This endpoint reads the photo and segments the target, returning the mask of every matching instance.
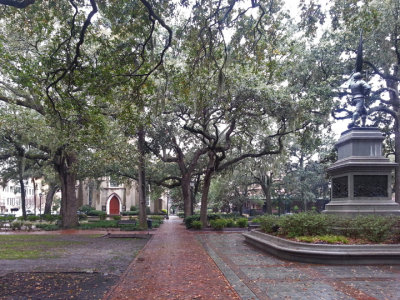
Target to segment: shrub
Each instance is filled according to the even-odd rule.
[[[135,216],[139,214],[138,211],[127,211],[120,213],[124,216]]]
[[[261,231],[265,233],[272,233],[277,231],[279,227],[279,217],[271,215],[266,215],[259,218],[258,219],[260,226]]]
[[[119,215],[115,215],[114,214],[113,219],[118,221],[121,220],[121,216]]]
[[[167,214],[167,209],[163,209],[160,211],[164,214]]]
[[[367,216],[358,216],[352,220],[352,222],[350,226],[356,229],[356,236],[366,239],[373,242],[381,242],[387,239],[389,236],[393,227],[396,222],[395,218],[391,217],[378,216],[374,215]]]
[[[58,230],[59,228],[59,226],[54,224],[46,224],[42,223],[44,224],[35,224],[35,227],[46,231],[51,231]]]
[[[179,218],[184,218],[184,213],[182,212],[178,212],[177,215]]]
[[[43,216],[43,220],[44,220],[51,223],[55,221],[59,218],[59,215],[56,215],[46,214],[44,215]]]
[[[193,220],[194,221],[199,221],[200,219],[200,215],[191,215],[193,216],[189,216],[184,219],[184,222],[187,229],[193,228],[192,227]]]
[[[318,214],[302,213],[297,214],[282,216],[279,223],[280,227],[281,233],[289,237],[321,235],[324,235],[328,233],[330,226],[331,228],[330,219],[326,215]]]
[[[15,216],[11,215],[7,216],[0,216],[0,222],[11,222],[15,220],[16,218]]]
[[[148,218],[154,220],[152,221],[156,220],[160,222],[162,225],[164,218],[164,216],[162,215],[151,215],[149,216],[148,217]]]
[[[90,210],[92,211],[88,211],[87,214],[89,216],[97,216],[106,215],[106,212],[98,210]]]
[[[236,221],[237,225],[241,228],[244,228],[248,226],[248,219],[246,218],[240,218]]]
[[[12,230],[21,230],[23,223],[20,221],[15,221],[11,223],[11,226]]]
[[[34,222],[40,219],[40,217],[35,215],[29,215],[28,217],[27,215],[27,220],[31,222]]]
[[[209,213],[208,215],[207,213],[207,218],[209,221],[214,220],[220,219],[222,215],[221,214],[213,213]]]
[[[226,227],[231,228],[231,227],[235,227],[236,224],[234,220],[230,218],[229,219],[225,219],[226,223]]]
[[[192,228],[197,230],[201,230],[202,229],[202,225],[201,221],[196,221],[198,220],[192,222]]]
[[[93,211],[96,209],[88,205],[83,205],[85,206],[81,206],[79,209],[79,211],[83,212],[84,214],[89,215],[90,210],[91,211]]]
[[[221,230],[225,227],[227,223],[225,219],[214,219],[216,220],[211,220],[210,222],[210,226],[216,230]]]
[[[86,229],[105,228],[117,228],[118,226],[118,221],[114,220],[100,220],[102,221],[98,221],[89,223],[84,223],[79,225],[79,229]]]
[[[31,231],[33,226],[33,224],[29,222],[25,222],[24,221],[23,226],[25,229],[26,230]]]

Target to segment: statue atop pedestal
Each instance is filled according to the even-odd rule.
[[[367,110],[365,104],[365,99],[368,97],[371,90],[371,86],[366,82],[362,78],[362,74],[359,72],[357,72],[352,75],[349,85],[350,90],[351,88],[352,98],[351,102],[355,107],[355,112],[353,113],[352,122],[348,125],[348,129],[354,127],[357,120],[361,117],[361,127],[365,127],[367,115]]]
[[[356,121],[361,117],[361,127],[365,127],[368,113],[365,104],[365,100],[369,95],[371,90],[371,86],[366,82],[362,78],[363,52],[363,45],[362,32],[360,32],[360,38],[358,47],[357,51],[357,55],[355,69],[355,73],[351,76],[349,84],[349,88],[351,89],[351,96],[352,94],[351,104],[356,107],[352,117],[352,122],[348,126],[349,129],[356,126]]]

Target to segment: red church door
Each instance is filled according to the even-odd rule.
[[[120,206],[119,201],[115,196],[110,200],[109,207],[109,214],[112,215],[119,215],[120,213]]]

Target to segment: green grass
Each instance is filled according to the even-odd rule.
[[[72,244],[82,243],[81,242],[71,241],[65,241],[57,240],[57,236],[46,235],[42,236],[38,235],[0,235],[0,260],[34,259],[45,258],[55,258],[60,257],[64,248]]]

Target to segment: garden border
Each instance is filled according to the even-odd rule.
[[[354,264],[358,265],[371,264],[400,264],[400,245],[340,245],[312,244],[297,242],[270,235],[257,231],[252,231],[247,233],[243,233],[246,242],[260,249],[280,258],[288,260],[308,263],[327,264]]]

